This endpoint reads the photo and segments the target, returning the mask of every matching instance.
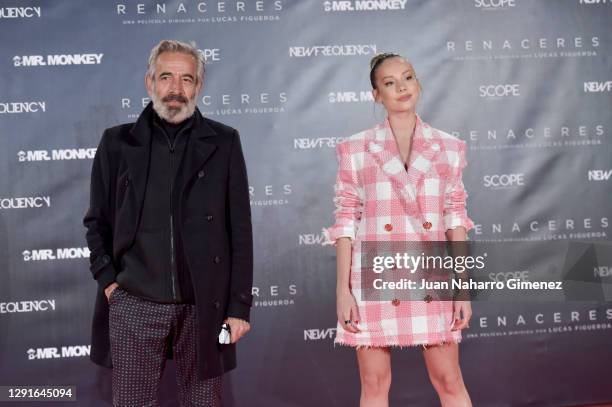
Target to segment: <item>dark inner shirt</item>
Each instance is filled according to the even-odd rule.
[[[184,128],[190,121],[189,119],[185,120],[182,122],[177,124],[168,122],[165,120],[160,118],[156,115],[155,119],[162,127],[165,132],[169,138],[171,143],[174,143],[176,136],[180,130]]]
[[[123,272],[119,273],[117,280],[118,284],[133,294],[157,302],[196,303],[190,274],[183,250],[183,243],[180,238],[178,212],[180,187],[184,178],[183,156],[188,147],[193,117],[178,124],[169,123],[155,115],[152,122],[151,162],[140,223],[134,244],[124,255],[122,260]],[[174,251],[174,262],[171,255]]]

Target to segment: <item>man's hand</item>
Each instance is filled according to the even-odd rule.
[[[105,294],[107,298],[107,302],[109,300],[110,296],[114,290],[118,287],[118,285],[115,281],[114,283],[112,283],[104,289]]]
[[[246,321],[237,318],[229,317],[224,322],[230,325],[230,333],[231,343],[235,343],[250,330],[250,324]]]

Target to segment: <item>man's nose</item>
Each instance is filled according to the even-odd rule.
[[[183,89],[182,82],[180,79],[181,78],[174,78],[171,83],[171,85],[170,89],[173,93],[182,94]]]

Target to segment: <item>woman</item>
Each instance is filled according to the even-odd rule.
[[[356,347],[361,383],[361,407],[387,406],[391,377],[390,347],[421,346],[430,378],[443,406],[472,406],[463,381],[458,360],[458,344],[461,339],[461,329],[467,327],[472,312],[469,301],[431,301],[431,297],[420,301],[363,301],[360,295],[359,243],[363,241],[464,241],[468,230],[474,227],[465,210],[466,195],[461,178],[466,163],[464,142],[423,122],[415,111],[421,89],[412,66],[407,60],[396,54],[379,54],[370,63],[370,79],[375,100],[386,108],[389,117],[382,124],[354,135],[336,148],[339,165],[336,187],[336,223],[325,232],[327,242],[336,244],[337,260],[337,307],[338,325],[336,343]]]

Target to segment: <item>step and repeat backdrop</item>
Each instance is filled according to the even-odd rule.
[[[424,89],[418,111],[425,121],[468,142],[468,164],[464,174],[469,212],[476,225],[470,240],[507,241],[552,240],[610,242],[612,214],[612,30],[612,2],[604,0],[391,0],[387,1],[251,0],[123,0],[87,1],[5,0],[0,3],[0,171],[0,385],[76,385],[77,405],[110,406],[110,371],[90,363],[90,324],[96,286],[90,275],[82,218],[88,206],[89,179],[92,160],[104,128],[135,120],[149,100],[143,84],[149,50],[161,39],[193,40],[206,53],[207,71],[199,107],[203,114],[240,130],[248,167],[255,240],[253,331],[239,345],[239,368],[224,378],[227,406],[357,406],[359,383],[354,349],[335,346],[335,251],[323,245],[322,228],[333,223],[333,187],[336,171],[335,146],[348,136],[384,120],[385,110],[374,104],[369,85],[369,59],[378,52],[399,52],[413,63]],[[461,366],[475,406],[560,406],[611,401],[612,303],[599,298],[591,301],[474,303],[474,317],[461,345]],[[439,402],[428,380],[420,349],[393,350],[392,405],[430,406]],[[490,281],[528,277],[535,270],[500,267],[490,271]],[[162,381],[164,406],[176,405],[172,362]],[[599,264],[590,271],[602,281],[612,282],[612,264]],[[546,267],[567,253],[555,252],[541,254],[532,267]]]

